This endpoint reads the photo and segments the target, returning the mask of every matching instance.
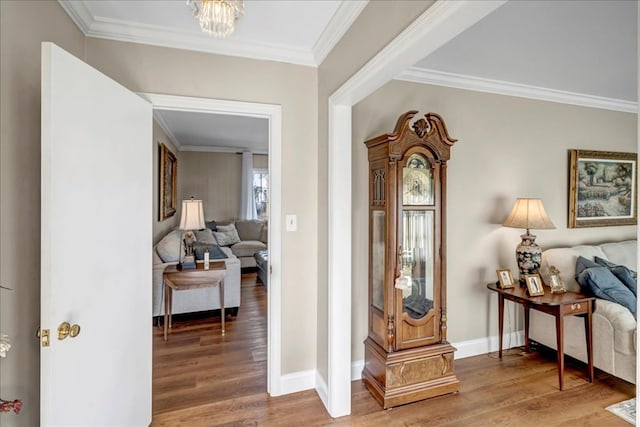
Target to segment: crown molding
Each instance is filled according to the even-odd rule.
[[[153,117],[169,139],[175,146],[178,151],[183,150],[183,146],[175,136],[168,125],[162,116],[162,115],[153,113]]]
[[[579,106],[634,113],[638,113],[638,104],[635,102],[552,89],[503,81],[452,73],[414,67],[410,67],[395,78],[397,80],[463,89],[488,93],[519,97]]]
[[[204,34],[173,30],[168,28],[126,21],[93,16],[87,7],[85,1],[57,0],[61,6],[86,37],[98,38],[203,52],[262,60],[277,61],[299,65],[316,67],[322,62],[366,6],[369,0],[343,1],[311,51],[274,43],[266,43],[260,40],[242,41],[231,39],[214,39]]]
[[[179,151],[188,152],[200,152],[223,153],[229,153],[238,154],[247,151],[257,155],[269,155],[268,150],[257,150],[244,147],[220,146],[205,146],[187,145],[183,145]]]
[[[86,6],[85,2],[81,1],[58,0],[59,4],[85,36],[86,36],[94,19],[92,14]]]
[[[355,0],[351,1],[343,1],[338,8],[314,45],[312,49],[314,61],[317,67],[321,64],[338,42],[344,35],[367,5],[369,0]]]

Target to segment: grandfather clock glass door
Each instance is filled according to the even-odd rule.
[[[438,115],[430,113],[423,118],[411,123],[416,111],[410,111],[399,117],[394,131],[366,141],[369,164],[369,248],[369,332],[365,344],[365,365],[362,376],[367,388],[385,409],[431,397],[458,391],[459,386],[454,367],[454,348],[446,340],[446,318],[445,223],[446,165],[454,139],[449,137],[444,123]]]
[[[401,183],[402,193],[401,211],[398,234],[401,238],[399,251],[401,275],[405,279],[406,287],[401,289],[402,297],[396,299],[401,305],[395,311],[402,314],[396,340],[396,349],[408,348],[440,342],[439,329],[435,313],[440,313],[439,295],[435,295],[434,280],[436,276],[435,267],[435,232],[437,223],[435,179],[438,174],[437,163],[424,152],[409,152],[405,157],[398,181]]]

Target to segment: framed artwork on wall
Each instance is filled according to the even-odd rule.
[[[177,180],[177,161],[176,157],[162,142],[160,145],[160,174],[159,178],[160,182],[159,189],[159,219],[162,221],[174,215],[176,211],[177,195],[176,178]]]
[[[574,228],[621,225],[637,225],[637,153],[626,153],[602,151],[593,151],[572,149],[570,153],[569,206],[569,215],[568,224],[569,228]]]

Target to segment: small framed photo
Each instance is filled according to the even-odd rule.
[[[544,291],[543,284],[542,280],[539,274],[528,274],[524,276],[525,281],[527,288],[527,290],[530,296],[539,296],[544,295]]]
[[[554,266],[551,266],[549,270],[549,277],[548,275],[550,289],[552,294],[561,293],[565,293],[566,291],[565,287],[560,275],[560,271]]]
[[[511,272],[510,269],[499,269],[497,270],[496,270],[499,281],[499,286],[504,289],[507,288],[511,288],[515,286],[515,283]]]

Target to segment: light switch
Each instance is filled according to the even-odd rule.
[[[286,231],[297,231],[297,216],[294,214],[289,214],[291,215],[286,215]]]

